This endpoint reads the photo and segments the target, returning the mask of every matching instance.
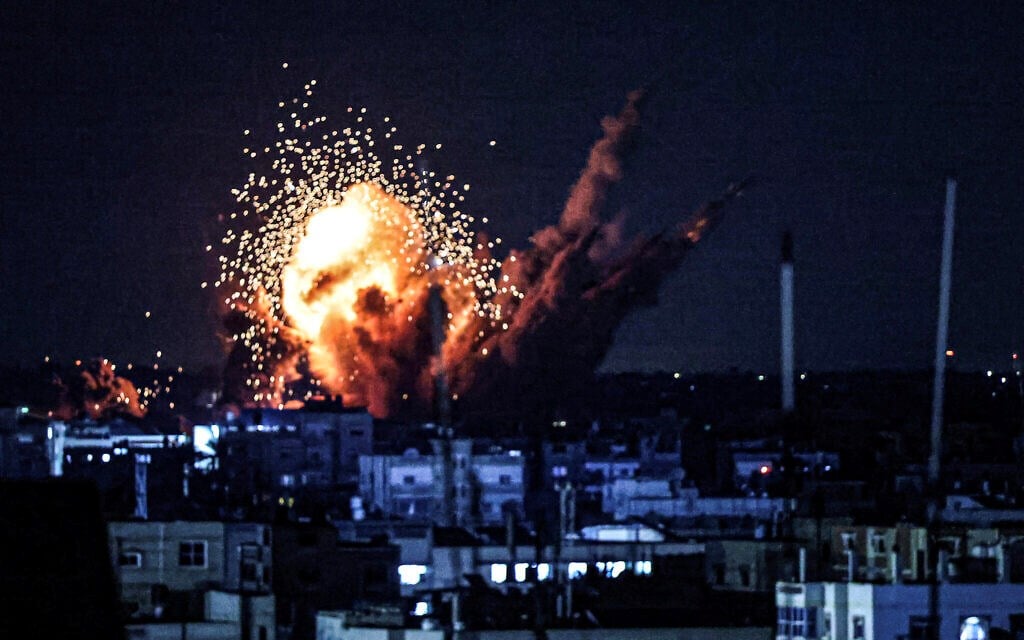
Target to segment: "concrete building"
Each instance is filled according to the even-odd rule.
[[[347,483],[354,484],[358,479],[359,456],[372,453],[373,419],[364,408],[347,408],[334,401],[311,402],[304,409],[246,409],[236,416],[229,416],[224,424],[196,425],[193,429],[193,444],[198,458],[196,464],[202,471],[217,467],[224,473],[230,504],[265,501],[287,494],[310,490],[325,490]]]
[[[206,589],[220,584],[223,579],[225,562],[224,537],[224,524],[219,522],[177,522],[113,522],[109,524],[110,554],[118,574],[122,602],[131,616],[140,617],[179,619],[186,618],[200,619],[202,607],[202,592]]]
[[[929,585],[816,582],[812,583],[781,582],[776,585],[776,603],[778,618],[776,633],[777,640],[820,638],[824,640],[885,640],[927,638]],[[938,608],[941,618],[938,637],[977,640],[991,637],[994,630],[1001,629],[1015,637],[1024,630],[1024,584],[945,584],[940,585]]]
[[[174,521],[170,522],[112,522],[108,525],[110,554],[119,579],[121,600],[129,614],[134,617],[177,620],[184,619],[203,620],[203,594],[212,589],[242,589],[251,594],[268,593],[271,586],[271,533],[269,525],[245,523],[199,522]]]
[[[706,517],[747,517],[763,521],[775,521],[785,510],[785,501],[780,498],[754,497],[702,497],[696,487],[680,487],[669,480],[649,478],[620,478],[613,479],[606,487],[603,511],[620,521],[633,517],[641,517],[653,514],[669,518]]]
[[[453,474],[451,487],[456,523],[503,523],[507,512],[522,514],[524,497],[524,459],[519,450],[479,453],[473,451],[471,440],[460,439],[451,441]],[[403,455],[366,455],[360,457],[360,493],[368,509],[377,509],[384,515],[436,520],[441,512],[441,499],[445,494],[443,466],[443,456],[434,452],[424,454],[414,448],[408,448]]]

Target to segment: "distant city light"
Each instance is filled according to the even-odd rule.
[[[525,582],[527,578],[527,570],[529,566],[527,563],[518,563],[514,565],[514,575],[515,581],[520,582]]]
[[[758,381],[764,381],[765,379],[765,375],[761,374],[757,376]]]
[[[507,566],[504,564],[491,564],[491,581],[498,584],[504,583],[507,579],[508,575]]]
[[[399,565],[398,570],[401,585],[418,585],[421,581],[428,568],[424,565],[405,564],[407,565]]]
[[[952,349],[947,349],[945,353],[946,356],[948,357],[952,357],[955,355],[955,351]]]
[[[987,370],[986,373],[987,377],[992,377],[993,375],[993,371],[991,370]]]
[[[761,465],[759,469],[759,472],[763,475],[767,475],[771,470],[769,466],[767,465]]]
[[[414,616],[420,617],[428,615],[430,611],[429,603],[425,601],[418,601],[415,605],[413,612]]]
[[[587,563],[583,562],[569,562],[567,569],[568,579],[577,579],[586,575],[588,567]]]
[[[675,379],[679,379],[681,376],[680,372],[674,372],[673,374],[673,378]]]

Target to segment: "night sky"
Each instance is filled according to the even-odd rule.
[[[605,366],[614,369],[775,371],[778,358],[778,264],[781,235],[791,228],[796,250],[797,367],[812,370],[928,366],[933,352],[945,177],[959,177],[950,341],[961,369],[1006,368],[1011,351],[1024,349],[1024,12],[1017,3],[804,3],[692,2],[639,5],[617,2],[482,3],[389,2],[387,9],[330,2],[313,9],[238,3],[141,2],[127,9],[44,1],[0,4],[0,365],[103,355],[120,362],[151,362],[158,348],[167,362],[193,367],[220,362],[218,307],[212,290],[199,287],[219,273],[214,255],[203,250],[224,232],[217,216],[234,210],[230,189],[242,183],[252,167],[242,155],[242,130],[273,131],[278,100],[298,94],[307,80],[318,79],[317,109],[340,120],[349,104],[393,117],[405,142],[443,142],[430,167],[473,184],[464,210],[491,218],[486,230],[512,246],[523,246],[533,229],[555,222],[605,114],[617,112],[630,88],[652,87],[639,144],[608,214],[627,211],[632,230],[653,232],[673,223],[731,182],[752,175],[756,181],[715,232],[665,281],[659,306],[636,313],[624,324]]]

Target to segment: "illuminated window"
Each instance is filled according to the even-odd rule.
[[[547,563],[541,563],[537,565],[537,577],[539,581],[543,581],[550,578],[550,565]]]
[[[428,602],[424,601],[420,601],[415,604],[414,609],[412,613],[414,616],[420,617],[428,615],[430,612],[430,606]]]
[[[508,574],[507,564],[491,564],[491,581],[495,583],[503,583],[507,580]]]
[[[417,565],[408,564],[404,565],[399,565],[398,570],[401,585],[416,585],[420,583],[427,570],[426,565]]]
[[[527,578],[527,570],[530,564],[524,563],[517,563],[514,567],[514,577],[517,582],[525,582]]]
[[[567,571],[569,579],[577,579],[586,575],[588,567],[587,563],[583,562],[569,562],[568,564]]]
[[[178,565],[182,567],[196,567],[205,568],[207,565],[207,545],[206,541],[197,541],[196,540],[179,542],[179,558]]]
[[[652,571],[652,562],[649,560],[642,560],[637,562],[635,566],[635,570],[636,574],[641,575],[650,575]]]
[[[990,622],[977,616],[971,616],[963,619],[961,624],[959,636],[960,640],[987,640],[988,636],[987,630]]]

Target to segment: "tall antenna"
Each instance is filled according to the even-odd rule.
[[[942,443],[945,367],[948,339],[948,325],[951,288],[952,257],[954,234],[954,211],[957,182],[948,178],[946,187],[939,304],[936,338],[934,387],[931,420],[931,447],[928,465],[928,519],[929,539],[932,570],[929,593],[929,636],[934,640],[939,640],[940,613],[939,602],[939,554],[937,546],[937,537],[941,519],[939,507],[939,478]]]

